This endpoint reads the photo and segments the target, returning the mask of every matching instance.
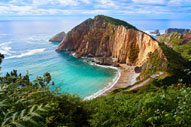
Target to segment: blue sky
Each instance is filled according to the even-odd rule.
[[[122,17],[126,17],[134,19],[146,19],[144,18],[151,19],[191,19],[191,0],[0,0],[0,19],[6,19],[7,17],[11,18],[20,17],[61,17],[74,16],[89,17],[94,16],[98,14],[102,14],[112,16]]]

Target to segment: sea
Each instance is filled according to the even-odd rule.
[[[54,51],[59,44],[60,43],[50,43],[48,40],[54,35],[58,33],[63,31],[67,32],[83,20],[68,19],[46,20],[39,19],[31,20],[0,20],[0,53],[4,54],[5,58],[1,65],[0,76],[6,75],[6,73],[11,71],[14,69],[23,74],[29,73],[32,81],[38,76],[42,76],[44,73],[48,72],[50,73],[55,84],[54,86],[50,86],[50,89],[53,90],[57,89],[59,92],[63,92],[77,95],[83,98],[94,97],[110,88],[116,81],[119,76],[119,72],[115,68],[111,68],[106,66],[98,66],[94,64],[86,62],[86,60],[82,58],[76,58],[70,54],[64,52],[60,52]],[[156,30],[154,29],[159,29],[161,33],[164,33],[165,29],[170,28],[191,28],[191,20],[183,20],[153,19],[126,19],[127,22],[146,32],[150,32]]]

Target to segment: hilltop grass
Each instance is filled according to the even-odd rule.
[[[124,26],[128,29],[133,29],[137,30],[138,29],[134,26],[126,22],[119,19],[117,19],[107,16],[102,15],[98,15],[98,17],[100,17],[107,21],[107,22],[111,22],[109,23],[116,25],[120,25]]]

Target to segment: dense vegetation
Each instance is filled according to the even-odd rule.
[[[173,74],[166,78],[153,80],[150,84],[145,87],[135,91],[130,91],[127,89],[120,89],[115,91],[107,96],[97,98],[93,100],[85,101],[76,96],[49,90],[49,87],[55,84],[51,80],[50,74],[46,73],[42,76],[37,78],[31,82],[28,73],[26,75],[18,74],[16,70],[14,70],[4,76],[0,77],[0,127],[58,127],[62,126],[71,127],[145,127],[150,127],[148,126],[157,127],[159,126],[164,127],[187,127],[191,125],[191,90],[190,86],[191,82],[191,75],[190,62],[174,51],[163,44],[160,44],[169,62],[167,72],[171,72]],[[154,64],[160,64],[154,55],[152,59],[157,62]],[[4,57],[0,54],[0,63]],[[153,65],[152,69],[155,65]]]
[[[51,77],[49,73],[45,73],[42,77],[37,77],[35,81],[30,81],[29,74],[24,75],[18,74],[16,70],[14,70],[10,73],[7,73],[5,77],[0,77],[0,127],[21,127],[25,126],[28,127],[47,127],[66,126],[71,127],[84,126],[89,126],[88,120],[91,113],[89,113],[86,107],[84,102],[78,97],[72,95],[64,94],[59,94],[58,92],[49,90],[49,85],[55,85],[51,81]]]
[[[122,25],[126,27],[128,29],[133,29],[137,30],[138,29],[134,26],[130,24],[129,24],[126,22],[119,19],[117,19],[110,17],[102,15],[98,15],[97,17],[101,17],[102,18],[108,22],[112,23],[110,24],[118,25]]]

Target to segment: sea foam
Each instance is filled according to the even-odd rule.
[[[21,55],[15,55],[7,57],[4,59],[18,58],[20,58],[26,56],[30,56],[35,54],[40,53],[45,51],[45,48],[40,48],[42,49],[37,49],[29,50],[25,52],[20,54]]]
[[[110,82],[107,86],[93,94],[89,96],[84,98],[84,100],[90,100],[96,98],[100,96],[104,93],[111,89],[118,81],[121,75],[121,74],[118,68],[117,67],[109,66],[100,65],[93,63],[89,63],[92,65],[99,66],[100,67],[107,68],[116,69],[118,71],[116,76],[115,77],[112,81],[113,82]]]
[[[0,53],[6,55],[11,55],[12,53],[16,53],[15,52],[10,50],[12,49],[9,45],[13,42],[3,42],[5,43],[0,43]]]

